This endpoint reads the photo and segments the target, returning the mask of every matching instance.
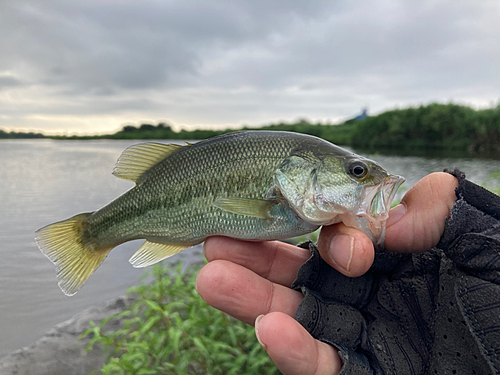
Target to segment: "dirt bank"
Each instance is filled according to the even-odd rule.
[[[98,374],[106,357],[101,351],[101,347],[96,345],[92,351],[85,353],[85,347],[90,339],[79,340],[80,334],[90,327],[89,321],[99,322],[106,317],[116,312],[122,311],[132,300],[121,297],[83,311],[70,319],[57,325],[50,330],[40,339],[29,346],[14,351],[0,359],[0,375],[87,375],[93,371]],[[118,326],[120,321],[108,322],[110,328]]]

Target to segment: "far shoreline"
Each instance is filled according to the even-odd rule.
[[[186,130],[174,131],[169,124],[162,122],[156,124],[126,125],[119,131],[112,134],[88,135],[47,135],[40,133],[7,132],[0,129],[0,139],[36,139],[79,140],[114,139],[129,140],[200,140],[231,132],[245,130],[262,130],[289,131],[314,135],[341,146],[348,146],[358,150],[366,150],[371,153],[390,152],[400,155],[423,155],[444,152],[458,154],[462,157],[487,158],[500,159],[500,105],[490,108],[477,110],[470,107],[451,103],[447,104],[432,103],[427,105],[390,110],[375,116],[358,116],[339,124],[311,123],[303,119],[293,123],[281,123],[265,125],[258,127],[244,127],[240,129],[229,128],[218,130]]]

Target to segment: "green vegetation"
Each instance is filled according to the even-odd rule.
[[[349,120],[342,124],[336,125],[313,124],[303,120],[291,124],[283,123],[275,124],[259,127],[258,130],[272,130],[291,131],[314,135],[340,145],[347,145],[359,148],[369,149],[422,150],[441,150],[466,152],[470,154],[483,155],[489,154],[500,155],[500,105],[493,108],[478,110],[455,104],[440,104],[434,103],[425,106],[413,107],[388,111],[376,116],[371,116],[359,121]],[[154,139],[203,139],[230,131],[226,130],[222,131],[198,130],[191,132],[186,131],[174,132],[167,124],[152,125],[144,124],[139,127],[126,126],[121,131],[105,138]]]
[[[428,149],[467,152],[479,155],[500,155],[500,104],[492,108],[478,110],[465,106],[454,104],[434,104],[387,111],[376,116],[370,116],[362,120],[356,121],[352,119],[338,125],[313,124],[303,120],[293,123],[272,124],[252,129],[293,131],[318,136],[334,143],[367,149],[424,150]],[[115,134],[94,136],[50,136],[56,139],[96,139],[100,138],[113,139],[204,139],[233,130],[216,130],[174,131],[168,124],[160,123],[157,125],[143,124],[138,127],[128,125]],[[7,133],[0,130],[0,138],[9,138],[22,137],[22,133]],[[40,134],[28,133],[25,137],[42,137]]]
[[[196,139],[204,139],[233,131],[228,129],[222,130],[198,130],[190,131],[182,130],[178,132],[173,131],[172,128],[164,123],[161,123],[156,126],[149,124],[143,124],[138,127],[129,125],[124,127],[121,131],[111,135],[100,136],[97,138],[120,139],[179,139],[183,140]],[[254,128],[245,127],[238,130],[263,130],[290,131],[314,135],[320,137],[333,137],[338,144],[348,144],[353,128],[349,125],[333,125],[312,124],[304,120],[298,122],[290,124],[284,123],[275,124]]]
[[[430,149],[467,152],[471,154],[500,154],[500,105],[494,108],[475,110],[469,107],[453,104],[438,104],[434,103],[426,106],[413,107],[388,111],[376,116],[371,116],[359,121],[350,120],[340,125],[332,125],[312,124],[304,120],[290,124],[282,123],[260,127],[259,130],[272,130],[293,131],[318,136],[337,144],[367,149],[428,150]],[[228,131],[215,131],[203,130],[174,132],[170,127],[163,124],[156,126],[145,124],[138,128],[131,126],[126,126],[122,131],[107,137],[111,138],[150,139],[202,139],[221,134]]]
[[[16,132],[6,132],[0,129],[0,139],[8,139],[29,138],[42,138],[46,137],[42,134],[40,133],[28,132],[30,133]]]
[[[198,130],[190,131],[182,130],[178,132],[173,131],[171,127],[164,123],[160,123],[156,126],[149,124],[143,124],[138,127],[135,127],[130,125],[126,126],[120,131],[114,134],[107,136],[103,136],[103,138],[120,139],[198,139],[205,139],[214,136],[226,133],[229,130],[212,131],[214,130]]]
[[[482,186],[495,194],[500,196],[500,169],[499,171],[492,173],[488,178],[482,185]]]
[[[196,291],[194,285],[198,267],[191,267],[183,273],[179,264],[174,273],[156,264],[153,268],[153,282],[131,288],[128,292],[137,298],[125,311],[108,317],[97,326],[91,322],[92,327],[82,334],[82,338],[87,336],[91,337],[88,347],[89,351],[95,344],[101,344],[110,355],[102,370],[103,375],[132,374],[136,375],[159,374],[279,374],[277,369],[256,339],[253,327],[237,320],[211,307],[203,301]],[[108,322],[118,320],[122,322],[119,328],[109,328]]]
[[[369,117],[357,123],[350,142],[351,146],[374,148],[439,149],[467,151],[471,153],[500,153],[500,105],[492,109],[476,110],[468,107],[452,104],[431,104],[426,106],[388,111],[374,117]]]

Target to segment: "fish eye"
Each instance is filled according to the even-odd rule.
[[[358,179],[360,179],[366,176],[368,172],[368,167],[365,163],[358,161],[352,163],[349,167],[349,171],[352,176]]]

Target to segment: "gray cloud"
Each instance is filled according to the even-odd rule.
[[[2,90],[10,88],[16,86],[22,85],[22,81],[15,77],[11,75],[5,74],[1,74],[0,77],[0,90]]]
[[[0,111],[0,127],[24,127],[30,114],[29,126],[47,127],[47,121],[36,124],[36,115],[51,116],[58,121],[49,129],[74,128],[62,118],[114,115],[118,121],[164,118],[185,126],[268,122],[302,116],[314,119],[337,119],[351,115],[367,104],[372,111],[435,100],[444,101],[455,100],[482,106],[498,98],[500,83],[500,23],[500,5],[496,2],[438,0],[413,2],[389,0],[374,3],[363,0],[321,1],[182,1],[62,1],[24,1],[4,0],[0,6]]]

